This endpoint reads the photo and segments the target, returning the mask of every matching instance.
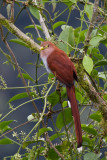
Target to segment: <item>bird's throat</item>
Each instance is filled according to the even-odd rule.
[[[46,69],[49,74],[51,71],[48,66],[47,59],[49,57],[41,57]]]

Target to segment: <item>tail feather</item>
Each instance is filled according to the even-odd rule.
[[[71,87],[66,87],[67,89],[67,93],[69,101],[70,101],[72,113],[74,120],[76,134],[77,140],[78,147],[77,145],[78,148],[82,146],[82,134],[81,125],[79,113],[78,107],[75,95],[75,86],[74,85]]]

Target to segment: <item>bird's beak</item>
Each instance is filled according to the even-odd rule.
[[[40,51],[45,49],[44,48],[43,45],[41,48],[40,46]]]

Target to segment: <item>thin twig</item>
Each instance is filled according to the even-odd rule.
[[[26,88],[25,89],[28,94],[28,95],[30,99],[31,101],[32,99],[32,97],[30,93],[28,87],[27,89],[27,84],[23,76],[20,68],[16,58],[14,54],[6,40],[4,38],[3,30],[1,26],[0,28],[2,40],[5,44],[13,59],[19,74],[23,83]],[[34,101],[32,101],[32,103],[38,115],[39,116],[40,116],[39,113],[38,109]]]
[[[6,135],[19,128],[33,121],[35,118],[29,121],[27,121],[19,125],[8,131],[2,134],[0,137],[1,138]]]
[[[62,160],[65,160],[62,154],[58,151],[50,140],[48,134],[46,132],[47,141],[50,145],[52,149],[53,148],[56,153],[57,153],[59,157],[61,157]]]
[[[31,21],[34,26],[35,29],[38,35],[38,37],[41,37],[38,29],[37,28],[35,23],[28,10],[26,8],[26,10]]]
[[[107,32],[105,32],[105,31],[101,29],[97,26],[94,24],[94,25],[90,22],[86,20],[81,19],[77,17],[74,17],[77,19],[81,21],[88,22],[86,23],[91,24],[98,29],[104,33],[107,34]],[[102,23],[103,23],[105,19],[103,19]]]
[[[48,40],[50,37],[48,30],[46,26],[43,18],[39,10],[40,20],[41,21],[39,21],[44,33],[45,36]],[[36,6],[37,6],[37,1],[35,0],[33,1]]]

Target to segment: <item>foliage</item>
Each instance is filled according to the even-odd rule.
[[[3,157],[3,159],[18,160],[29,160],[38,159],[57,160],[64,159],[68,160],[73,159],[96,160],[100,159],[105,160],[107,157],[107,152],[102,153],[102,149],[107,149],[107,133],[102,128],[102,119],[104,118],[101,110],[95,109],[96,105],[91,101],[86,92],[76,82],[76,97],[78,101],[81,118],[85,113],[87,117],[81,125],[83,133],[83,151],[79,153],[77,150],[77,146],[74,125],[71,109],[67,107],[67,98],[65,86],[56,82],[56,80],[52,74],[47,75],[46,73],[40,72],[43,67],[43,63],[39,59],[39,54],[36,56],[35,63],[27,61],[26,65],[27,65],[26,69],[22,68],[18,63],[15,55],[11,49],[13,45],[26,48],[26,50],[32,49],[27,38],[27,43],[21,38],[25,35],[18,35],[15,37],[10,36],[10,34],[17,35],[9,26],[4,25],[0,19],[0,27],[2,43],[0,45],[0,53],[4,56],[5,62],[2,63],[3,67],[12,65],[14,72],[18,71],[18,81],[22,80],[23,86],[21,87],[8,87],[8,80],[6,83],[3,77],[5,76],[0,75],[0,89],[1,95],[5,91],[16,89],[16,94],[12,95],[7,101],[9,108],[6,115],[0,113],[0,145],[12,145],[16,144],[19,148],[13,155]],[[12,1],[10,0],[6,1],[2,0],[0,9],[2,14],[4,8],[6,9],[8,21],[16,24],[20,23],[19,19],[23,16],[23,12],[29,19],[31,23],[20,29],[32,40],[35,41],[39,44],[47,39],[56,43],[58,47],[65,51],[68,56],[73,55],[72,59],[76,64],[76,60],[80,60],[85,72],[91,81],[93,87],[104,100],[107,101],[107,66],[107,52],[104,54],[100,48],[107,48],[107,27],[106,23],[107,11],[107,4],[106,0],[101,1],[101,5],[97,6],[98,0],[93,3],[87,0],[82,1],[78,0],[50,0],[34,0],[22,1],[16,0]],[[28,117],[28,121],[19,125],[13,126],[14,120],[11,120],[11,113],[14,113],[22,108],[25,110],[24,106],[33,104],[36,113],[32,113]],[[71,22],[72,13],[77,10],[80,16],[79,20],[80,26],[74,28]],[[20,130],[16,131],[18,129],[29,124],[31,123],[32,128],[28,133]],[[29,73],[28,67],[35,68],[35,76]],[[67,11],[66,21],[60,19],[66,14]],[[42,111],[40,111],[40,106],[35,102],[39,102],[42,106]],[[6,29],[4,36],[3,31],[7,26],[8,32]],[[7,51],[2,46],[3,41]],[[46,23],[41,22],[41,17]],[[46,75],[49,80],[44,80]],[[86,114],[88,108],[90,114]],[[57,31],[60,31],[59,36],[57,35]],[[13,136],[10,139],[9,133]],[[61,9],[56,9],[58,5]],[[107,124],[104,122],[105,128],[106,128]],[[21,149],[25,151],[21,154]],[[36,32],[36,40],[34,39]],[[16,32],[20,33],[18,29]],[[92,11],[98,12],[97,14]],[[96,7],[99,10],[95,10]]]

